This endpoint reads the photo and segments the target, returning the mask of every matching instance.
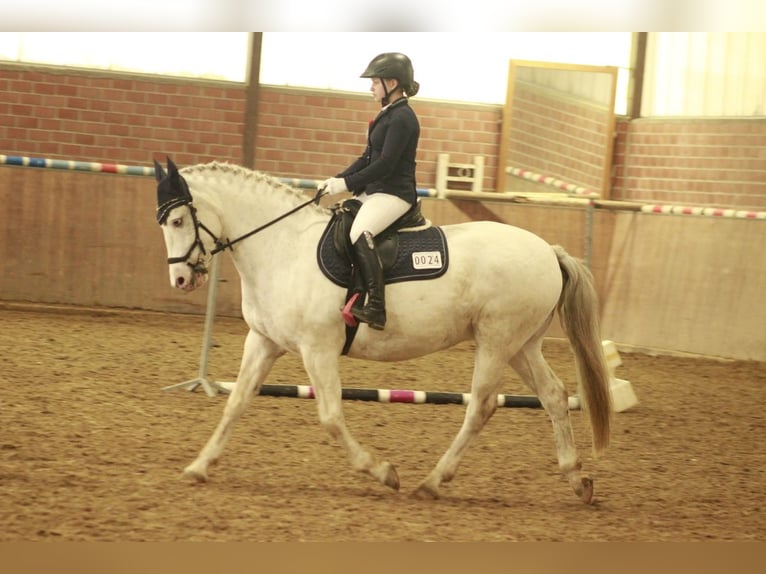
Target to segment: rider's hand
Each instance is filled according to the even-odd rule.
[[[348,191],[344,178],[338,178],[334,177],[326,180],[322,182],[318,185],[318,190],[323,191],[328,194],[332,195],[333,194],[340,193]]]

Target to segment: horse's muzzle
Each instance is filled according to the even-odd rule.
[[[205,285],[208,279],[208,270],[203,261],[199,261],[193,265],[188,262],[184,265],[175,264],[170,266],[170,272],[171,284],[176,288],[189,292]]]

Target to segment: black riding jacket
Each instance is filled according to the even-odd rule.
[[[366,192],[368,195],[376,193],[387,193],[397,196],[414,205],[417,201],[416,180],[416,163],[415,159],[420,132],[420,126],[416,115],[405,98],[401,98],[380,112],[370,124],[368,132],[368,143],[363,155],[337,176],[344,178],[348,189],[356,195]]]

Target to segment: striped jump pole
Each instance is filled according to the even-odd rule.
[[[558,198],[534,197],[523,194],[501,193],[448,191],[446,198],[488,200],[503,200],[555,205],[563,204],[614,210],[625,210],[636,211],[647,214],[699,216],[705,217],[766,220],[766,211],[739,210],[710,207],[699,207],[659,204],[650,204],[612,200],[599,200],[597,194],[588,189],[518,168],[508,168],[509,173],[535,181],[541,178],[543,183],[557,188],[572,196]],[[10,155],[0,154],[0,165],[112,174],[136,176],[154,176],[154,166],[135,166],[104,162],[92,162]],[[320,180],[295,178],[277,177],[282,183],[301,189],[315,189]],[[432,188],[417,188],[418,197],[439,198],[437,190]]]
[[[470,401],[470,393],[410,390],[352,388],[345,386],[341,391],[342,400],[393,403],[457,405],[468,405]],[[623,412],[636,406],[639,402],[629,381],[615,377],[615,369],[623,363],[614,341],[602,340],[602,348],[609,375],[609,389],[612,399],[612,407],[615,412]],[[261,396],[313,399],[316,397],[314,387],[307,385],[277,385],[263,384],[259,392]],[[497,406],[508,408],[528,408],[539,409],[543,407],[537,396],[497,394]],[[229,394],[235,388],[236,382],[216,382],[215,386],[222,394]],[[568,396],[568,406],[570,410],[581,410],[581,403],[578,395]]]
[[[707,207],[697,207],[668,205],[649,204],[642,205],[640,209],[641,213],[650,214],[679,215],[683,215],[702,216],[718,218],[755,219],[766,220],[766,211],[757,211],[726,209]]]
[[[5,155],[0,154],[0,165],[6,165],[24,167],[55,169],[96,173],[105,173],[138,176],[154,176],[154,166],[133,166],[111,163],[92,162]],[[301,189],[310,189],[315,190],[322,180],[316,180],[296,178],[277,177],[279,181],[287,185]],[[436,189],[428,188],[417,188],[418,197],[437,197]]]
[[[470,401],[470,394],[466,393],[431,391],[407,390],[346,388],[342,388],[342,400],[348,400],[393,403],[456,405],[468,405]],[[313,386],[303,385],[273,385],[263,384],[258,394],[262,396],[310,399],[316,398]],[[497,399],[497,407],[520,408],[543,408],[539,400],[536,396],[498,394]],[[237,383],[231,382],[216,382],[223,393],[230,393]],[[569,399],[569,408],[575,410],[580,408],[580,402],[578,397],[572,395]]]
[[[154,176],[154,167],[132,166],[112,163],[90,162],[17,156],[0,155],[0,165],[5,165],[25,167],[56,169],[74,171],[81,171],[95,173],[104,173],[139,176]]]
[[[559,191],[585,197],[599,197],[599,193],[586,187],[566,182],[555,177],[536,173],[525,169],[514,167],[507,167],[506,172],[514,176],[545,185],[558,189]]]

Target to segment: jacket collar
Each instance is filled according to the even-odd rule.
[[[408,101],[408,97],[402,97],[394,102],[382,108],[378,113],[374,119],[370,123],[369,128],[370,132],[377,121],[381,118],[387,114],[390,110],[396,107],[403,105],[407,105]]]

